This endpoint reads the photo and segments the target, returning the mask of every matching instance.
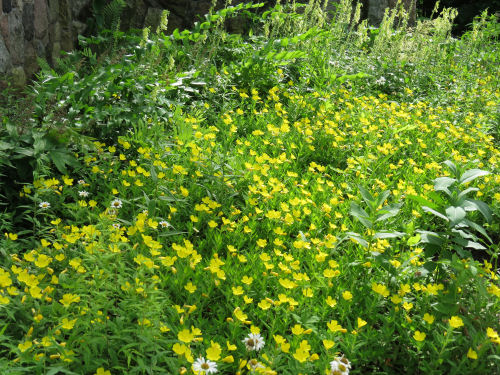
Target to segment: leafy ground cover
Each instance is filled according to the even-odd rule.
[[[3,212],[0,278],[0,366],[2,373],[133,374],[213,373],[318,374],[493,374],[499,359],[498,215],[500,211],[498,128],[497,25],[484,15],[460,41],[448,36],[454,12],[446,11],[435,20],[407,31],[402,14],[395,26],[396,13],[389,13],[380,29],[372,30],[359,21],[349,2],[344,0],[329,23],[314,1],[300,11],[279,6],[259,16],[252,13],[254,31],[248,38],[226,34],[221,27],[224,18],[259,5],[238,6],[211,14],[192,31],[165,36],[161,32],[134,36],[115,32],[103,60],[98,63],[96,43],[105,43],[108,34],[83,42],[95,46],[69,58],[82,60],[79,70],[44,70],[35,86],[33,122],[41,129],[22,140],[8,116],[3,120],[10,132],[3,136],[2,152],[15,154],[33,170],[34,179],[18,186],[19,205]],[[32,152],[20,152],[20,141]]]

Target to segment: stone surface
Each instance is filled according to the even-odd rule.
[[[31,41],[33,39],[34,35],[34,20],[35,16],[34,11],[34,4],[32,3],[28,3],[28,2],[24,4],[22,16],[22,21],[23,23],[25,40]]]
[[[24,29],[22,23],[22,11],[18,8],[14,8],[8,15],[8,38],[5,43],[10,53],[13,65],[22,64],[23,60],[24,60],[23,56],[24,38]]]
[[[10,0],[2,0],[2,12],[5,13],[9,13],[12,9],[12,1]]]
[[[0,35],[0,74],[4,74],[5,73],[10,69],[12,64],[11,63],[10,55],[4,42],[3,38]]]
[[[12,68],[10,72],[10,82],[14,87],[18,87],[20,88],[26,85],[26,75],[22,66],[17,66],[13,68]]]
[[[38,68],[37,57],[37,53],[32,41],[25,41],[24,54],[24,61],[23,66],[27,77],[31,77],[37,70]]]
[[[48,26],[48,12],[46,0],[35,0],[34,3],[35,20],[34,21],[35,36],[39,39],[43,38],[47,32]]]
[[[57,0],[48,0],[49,16],[49,22],[52,23],[57,21],[59,16],[59,1]]]

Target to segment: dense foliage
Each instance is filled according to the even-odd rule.
[[[500,223],[498,24],[485,12],[460,40],[449,36],[456,12],[446,9],[436,18],[408,30],[404,13],[389,12],[378,30],[368,27],[348,0],[342,0],[331,20],[326,18],[319,1],[256,12],[262,4],[244,4],[210,13],[191,30],[165,35],[167,14],[158,29],[134,33],[109,30],[81,40],[82,48],[53,68],[45,67],[21,107],[32,107],[31,117],[15,116],[16,110],[5,108],[0,135],[0,171],[3,175],[0,194],[5,197],[0,219],[0,369],[3,374],[209,374],[219,372],[225,374],[493,374],[500,358],[498,262]],[[223,27],[228,17],[248,18],[252,28],[248,35],[228,34]]]

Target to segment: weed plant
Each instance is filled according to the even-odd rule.
[[[72,53],[55,68],[46,66],[33,86],[33,117],[25,123],[6,113],[0,135],[0,173],[17,171],[10,163],[15,155],[30,175],[20,186],[5,182],[0,194],[15,191],[21,203],[0,213],[0,372],[7,374],[292,374],[493,374],[500,358],[498,260],[500,193],[498,134],[498,26],[484,13],[469,34],[458,40],[449,35],[455,12],[450,9],[410,30],[403,10],[388,12],[379,30],[359,20],[360,10],[344,0],[328,15],[322,2],[279,4],[262,12],[262,4],[243,4],[210,13],[192,29],[165,34],[167,14],[158,29],[140,33],[115,31],[81,39],[84,49]],[[227,18],[250,16],[252,28],[247,35],[229,34],[222,28]],[[30,124],[33,136],[20,139],[17,129]],[[21,225],[16,222],[17,212],[25,218]]]

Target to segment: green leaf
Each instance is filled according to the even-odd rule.
[[[288,38],[284,38],[280,41],[280,45],[283,47],[285,47],[289,44],[289,40]]]
[[[454,175],[458,177],[458,170],[454,163],[449,160],[445,160],[447,161],[444,161],[444,164],[452,171]]]
[[[406,197],[420,204],[421,205],[425,205],[434,209],[436,209],[439,207],[436,204],[420,196],[409,195]]]
[[[472,210],[469,208],[474,208],[474,210],[478,210],[481,213],[488,223],[491,223],[493,219],[492,213],[488,205],[485,203],[481,201],[472,199],[467,199],[464,203],[465,208],[467,211]]]
[[[412,246],[416,245],[420,242],[421,236],[420,234],[416,234],[415,236],[410,237],[407,241],[407,245]]]
[[[434,180],[434,189],[437,191],[443,191],[447,193],[448,194],[450,194],[449,187],[454,184],[457,180],[453,178],[447,177],[439,177]]]
[[[351,207],[350,211],[351,215],[358,219],[364,226],[368,228],[372,228],[373,224],[365,210],[355,203],[351,203],[350,207]]]
[[[375,239],[393,238],[397,238],[401,237],[405,235],[405,233],[394,231],[385,231],[381,232],[377,232],[373,237]]]
[[[371,194],[367,189],[360,185],[358,185],[361,195],[366,204],[374,209],[376,204],[377,200],[375,200]]]
[[[444,243],[444,239],[437,233],[429,231],[425,231],[419,230],[418,233],[420,234],[422,243],[426,243],[434,245],[441,245]]]
[[[389,218],[396,216],[399,212],[402,205],[403,204],[393,204],[382,207],[380,210],[378,210],[376,214],[378,218],[374,221],[378,222],[383,221]]]
[[[452,225],[454,225],[462,221],[466,216],[466,211],[461,207],[452,206],[447,208],[446,208],[445,212]]]
[[[363,238],[362,238],[360,234],[353,232],[347,232],[346,235],[346,237],[353,240],[361,245],[362,247],[367,248],[368,248],[368,242]]]
[[[460,176],[459,184],[461,185],[471,181],[479,177],[484,176],[490,174],[490,172],[478,169],[472,169],[463,173],[461,177]]]
[[[434,215],[438,217],[443,219],[448,222],[449,221],[448,217],[447,217],[443,214],[431,208],[426,206],[422,206],[422,209],[426,212],[432,213]]]

